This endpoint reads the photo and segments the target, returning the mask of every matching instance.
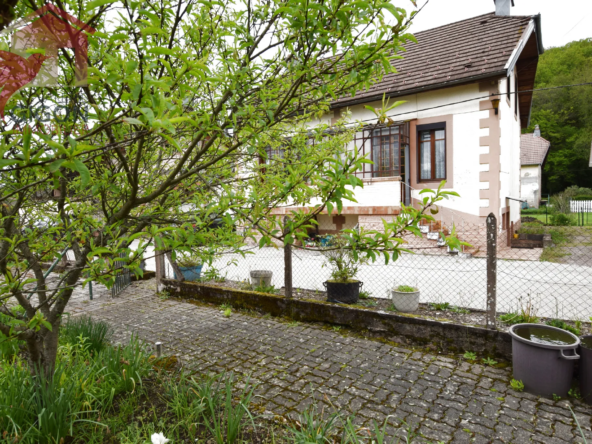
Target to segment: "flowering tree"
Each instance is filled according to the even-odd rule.
[[[247,236],[262,232],[261,246],[275,238],[289,243],[302,236],[315,215],[325,208],[340,210],[343,200],[353,199],[353,187],[363,185],[354,174],[368,160],[345,148],[354,130],[343,121],[329,131],[327,124],[309,128],[306,124],[327,112],[331,100],[369,86],[391,69],[390,58],[411,35],[406,35],[407,13],[389,0],[344,0],[336,3],[322,0],[153,1],[55,0],[55,5],[97,30],[88,36],[88,86],[76,87],[75,56],[65,49],[59,52],[60,75],[58,88],[21,88],[7,103],[0,148],[0,332],[11,339],[23,341],[35,368],[50,372],[55,362],[59,324],[74,287],[83,279],[113,284],[113,260],[123,255],[126,267],[137,273],[145,246],[153,242],[163,251],[201,251],[205,261],[214,249],[239,250]],[[423,210],[408,209],[412,217],[385,225],[385,233],[355,233],[358,252],[371,256],[380,251],[395,258],[402,245],[397,233],[415,229]],[[43,268],[67,248],[74,252],[74,264],[55,281],[48,282]],[[309,211],[295,211],[285,226],[271,215],[272,209],[282,205],[306,206],[314,196],[321,203]],[[16,17],[24,17],[37,8],[33,1],[22,1],[16,8]],[[281,145],[284,150],[283,164],[269,161],[272,147]],[[424,202],[426,208],[447,195],[439,190]],[[248,226],[246,234],[235,230],[231,226]],[[9,34],[2,49],[9,50]]]

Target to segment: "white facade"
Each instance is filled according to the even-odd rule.
[[[541,165],[523,165],[521,169],[521,199],[527,201],[529,207],[538,208],[541,198],[542,170]]]
[[[474,83],[399,97],[395,99],[405,102],[389,112],[392,120],[410,125],[410,137],[409,158],[404,161],[410,166],[405,182],[400,176],[384,177],[374,177],[363,174],[363,188],[356,188],[355,195],[356,202],[344,202],[343,216],[356,215],[359,223],[381,215],[384,219],[397,214],[401,204],[402,188],[410,187],[413,203],[422,198],[419,193],[424,188],[437,188],[441,180],[419,181],[417,163],[418,144],[416,128],[420,125],[446,123],[446,189],[460,194],[440,203],[441,212],[436,216],[448,222],[466,221],[473,224],[483,224],[488,213],[493,212],[500,221],[517,222],[520,217],[520,204],[517,200],[520,196],[520,120],[515,111],[514,96],[508,100],[503,96],[496,115],[487,91],[483,91],[483,84]],[[310,125],[333,122],[341,116],[346,116],[350,121],[371,125],[376,123],[376,116],[365,105],[380,108],[382,103],[377,101],[352,106],[332,112]],[[338,228],[327,214],[319,219],[321,231],[329,232]],[[488,82],[489,89],[505,93],[506,78]],[[371,143],[367,143],[366,153],[371,150]]]

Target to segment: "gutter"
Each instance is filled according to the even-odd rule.
[[[494,77],[506,76],[506,70],[502,68],[502,70],[461,79],[452,80],[447,82],[406,90],[405,91],[388,93],[376,93],[375,95],[367,97],[349,100],[350,101],[336,103],[334,102],[330,105],[330,109],[336,109],[360,104],[378,100],[382,100],[383,96],[387,98],[391,98],[404,96],[444,88],[442,87],[455,86],[461,84],[471,83],[477,80],[481,80]]]

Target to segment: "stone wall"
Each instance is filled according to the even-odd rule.
[[[297,299],[289,299],[275,295],[186,282],[181,283],[171,280],[163,280],[167,292],[182,298],[191,299],[217,304],[228,304],[236,308],[249,309],[306,322],[319,322],[346,326],[356,331],[366,333],[378,338],[401,344],[418,345],[447,353],[455,353],[470,351],[497,357],[511,361],[511,336],[505,332],[420,318],[410,315],[395,314],[356,308],[344,305]]]

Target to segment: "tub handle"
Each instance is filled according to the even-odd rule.
[[[561,349],[559,350],[560,354],[560,358],[562,359],[569,360],[576,360],[580,359],[580,354],[579,356],[575,350],[573,350],[575,355],[565,355],[564,353],[565,349]]]

